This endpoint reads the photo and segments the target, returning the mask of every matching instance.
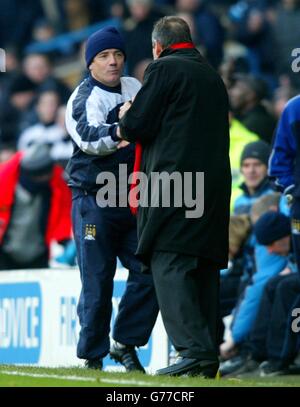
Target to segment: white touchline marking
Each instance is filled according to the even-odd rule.
[[[9,375],[22,376],[40,378],[47,378],[67,380],[82,381],[99,382],[115,384],[123,384],[145,386],[152,386],[163,387],[167,386],[172,387],[175,385],[160,383],[160,384],[153,382],[139,381],[133,380],[119,379],[97,378],[91,378],[75,376],[66,376],[51,374],[25,373],[27,372],[9,371],[1,370],[0,373],[3,374]],[[176,387],[181,387],[180,385]]]
[[[158,384],[153,382],[139,381],[133,380],[119,379],[113,380],[115,379],[108,379],[102,378],[104,379],[99,379],[103,382],[110,383],[129,384],[144,386],[157,386],[161,387],[162,386],[166,386],[166,384]]]
[[[90,378],[74,376],[63,376],[51,374],[44,374],[30,373],[14,371],[0,371],[1,374],[30,377],[41,378],[46,378],[59,379],[66,380],[85,381],[89,381],[94,382],[98,379],[94,378]]]

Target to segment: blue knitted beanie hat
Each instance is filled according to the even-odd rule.
[[[290,235],[291,233],[291,223],[290,218],[281,213],[272,211],[268,211],[260,217],[254,226],[254,233],[259,244],[264,245],[269,245],[278,240]]]
[[[100,52],[104,50],[113,48],[118,49],[124,54],[126,60],[125,44],[120,34],[117,29],[111,26],[109,26],[99,30],[90,36],[87,41],[86,45],[85,56],[87,68],[92,62],[94,57]]]

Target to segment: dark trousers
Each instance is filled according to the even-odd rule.
[[[292,240],[295,257],[297,265],[298,271],[300,274],[300,198],[294,198],[294,200],[291,209],[291,214],[292,236]]]
[[[82,286],[78,307],[78,312],[81,328],[77,351],[78,358],[90,359],[104,357],[109,351],[109,336],[112,307],[113,280],[116,269],[116,261],[117,255],[123,265],[129,272],[126,288],[119,305],[119,311],[113,328],[113,338],[117,341],[127,345],[143,346],[147,343],[156,320],[158,312],[158,307],[151,275],[145,275],[141,273],[141,266],[134,254],[137,246],[136,221],[128,208],[101,208],[97,205],[95,195],[87,194],[80,190],[73,190],[72,219]]]
[[[260,304],[258,315],[250,335],[250,350],[254,358],[258,360],[274,360],[286,362],[282,360],[282,352],[284,348],[285,339],[287,331],[291,329],[289,314],[292,306],[300,292],[300,280],[298,272],[284,276],[277,276],[272,278],[265,287]]]
[[[166,331],[172,343],[181,356],[203,360],[217,361],[217,326],[219,307],[219,267],[213,263],[200,258],[175,253],[154,251],[150,266],[153,277],[159,305]]]

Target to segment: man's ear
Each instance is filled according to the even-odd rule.
[[[158,57],[160,55],[163,50],[163,48],[160,42],[158,40],[157,42],[157,47]]]
[[[153,50],[153,55],[154,59],[157,59],[160,55],[163,50],[163,48],[160,42],[156,40],[154,43]]]

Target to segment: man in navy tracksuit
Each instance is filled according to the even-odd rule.
[[[300,268],[300,94],[288,102],[281,116],[275,135],[273,148],[269,162],[269,175],[276,178],[276,183],[284,194],[292,198],[291,214],[292,220],[292,235],[295,255],[299,272]]]
[[[110,352],[111,357],[124,365],[127,371],[136,370],[144,371],[136,355],[135,347],[146,345],[159,312],[151,276],[140,273],[140,264],[134,255],[137,245],[136,221],[129,208],[118,204],[121,189],[127,198],[127,179],[118,180],[119,165],[127,166],[127,174],[132,173],[134,157],[134,147],[116,137],[119,107],[125,102],[132,99],[139,90],[140,84],[135,78],[121,77],[126,55],[122,38],[115,28],[108,27],[98,31],[88,39],[86,47],[86,62],[90,75],[75,89],[68,102],[66,116],[66,125],[74,145],[73,155],[68,164],[69,182],[73,196],[72,219],[82,284],[82,288],[78,308],[78,312],[81,328],[77,352],[78,357],[86,360],[86,367],[102,369],[102,359]],[[113,278],[115,273],[117,255],[129,273],[125,292],[121,300],[113,332],[114,342],[110,350],[109,332],[112,308]],[[104,172],[116,177],[116,206],[101,207],[97,205],[97,193],[101,187],[99,179]]]

